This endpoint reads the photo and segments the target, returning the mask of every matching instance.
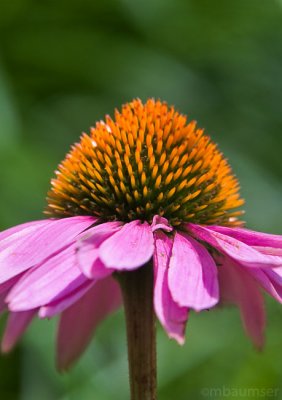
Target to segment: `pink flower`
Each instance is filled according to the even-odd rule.
[[[52,218],[23,224],[0,233],[0,310],[10,312],[2,343],[3,352],[11,350],[34,317],[47,318],[60,314],[57,342],[57,358],[59,368],[64,369],[74,362],[84,350],[101,320],[121,305],[121,294],[115,276],[124,271],[133,271],[151,262],[154,273],[154,305],[155,313],[169,337],[183,345],[185,337],[185,329],[190,310],[200,311],[209,309],[219,304],[232,303],[239,307],[245,329],[257,347],[263,346],[265,318],[261,288],[281,303],[282,296],[282,237],[252,231],[239,227],[242,223],[236,218],[243,212],[234,210],[242,204],[238,191],[238,184],[224,158],[207,136],[203,136],[202,130],[196,130],[194,121],[186,126],[186,119],[162,103],[150,100],[144,105],[137,100],[125,106],[121,114],[117,113],[115,123],[108,116],[105,123],[99,123],[89,136],[85,134],[59,167],[48,196],[48,212]]]

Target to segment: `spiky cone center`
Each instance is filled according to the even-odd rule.
[[[48,207],[46,213],[54,217],[65,217],[79,215],[90,215],[97,216],[106,221],[119,220],[126,222],[137,219],[151,222],[154,215],[158,214],[167,218],[172,226],[176,226],[184,222],[191,222],[201,224],[217,224],[231,226],[243,224],[238,218],[243,212],[237,209],[244,203],[239,194],[239,185],[227,161],[203,130],[197,128],[195,120],[188,123],[185,117],[163,102],[150,99],[144,104],[138,99],[123,105],[121,112],[116,109],[114,119],[108,116],[91,129],[89,134],[84,133],[81,137],[80,142],[74,145],[56,172],[56,178],[52,180],[52,187],[48,194]]]

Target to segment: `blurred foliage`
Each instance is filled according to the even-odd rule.
[[[0,2],[0,172],[1,181],[0,212],[0,229],[32,219],[41,218],[50,179],[56,166],[82,131],[133,97],[160,97],[198,121],[219,145],[229,159],[242,184],[242,193],[246,200],[246,221],[253,229],[282,233],[281,196],[282,192],[281,177],[282,120],[281,116],[282,90],[281,70],[282,62],[282,1],[234,0],[105,0],[60,1],[6,0]],[[281,329],[282,325],[282,310],[271,299],[267,303],[268,317],[267,344],[263,353],[257,354],[242,332],[237,310],[230,309],[192,315],[187,328],[187,343],[183,348],[168,340],[162,330],[158,330],[159,383],[160,399],[169,400],[206,399],[203,388],[279,388],[274,399],[282,399]],[[122,311],[102,324],[88,351],[70,373],[59,375],[54,368],[54,349],[55,321],[35,321],[17,350],[0,361],[0,397],[4,400],[32,400],[125,399],[128,395],[125,335]]]

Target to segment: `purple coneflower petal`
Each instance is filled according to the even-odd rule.
[[[41,318],[50,318],[62,312],[73,304],[86,294],[92,287],[92,286],[96,284],[96,281],[90,280],[86,282],[85,282],[79,287],[64,297],[52,302],[45,306],[43,306],[39,309],[38,316]]]
[[[193,224],[187,224],[189,231],[193,233],[199,239],[208,243],[218,250],[224,253],[233,259],[240,264],[249,267],[282,266],[282,257],[277,256],[273,256],[261,253],[250,246],[234,238],[202,226]]]
[[[113,235],[102,244],[99,250],[99,256],[103,263],[109,268],[120,270],[133,270],[143,265],[150,260],[153,254],[154,246],[153,234],[149,225],[147,222],[142,223],[137,220],[126,224],[116,233]]]
[[[169,224],[167,219],[158,215],[153,216],[153,220],[151,226],[152,232],[156,232],[155,231],[160,229],[166,231],[166,232],[170,232],[173,231],[173,227]]]
[[[0,315],[5,311],[7,310],[7,306],[6,299],[8,292],[9,294],[9,289],[5,289],[7,290],[1,292],[0,295]]]
[[[267,247],[282,248],[282,236],[280,235],[268,234],[266,233],[253,231],[245,228],[233,228],[221,226],[209,226],[208,229],[230,236],[250,246],[258,246]]]
[[[44,220],[38,220],[25,223],[9,228],[1,232],[0,233],[0,241],[1,241],[19,232],[32,227],[33,228],[35,229],[41,225],[47,225],[51,223],[53,221],[50,219],[46,219]]]
[[[0,284],[0,294],[3,294],[1,293],[6,292],[10,290],[19,279],[20,277],[18,276],[16,277],[9,279],[11,280],[5,281],[6,282]]]
[[[7,309],[7,304],[6,299],[8,294],[10,290],[17,281],[19,280],[20,276],[18,276],[13,278],[1,284],[0,285],[0,314]]]
[[[105,277],[111,274],[113,270],[106,268],[99,258],[99,248],[102,243],[116,232],[121,229],[121,224],[118,222],[110,222],[101,224],[89,229],[84,236],[83,235],[77,244],[77,259],[78,265],[83,273],[89,278],[96,278],[100,279]]]
[[[282,265],[281,267],[273,268],[274,269],[269,268],[265,268],[263,269],[269,278],[278,285],[282,288]]]
[[[79,268],[75,264],[75,244],[66,249],[49,259],[41,265],[32,269],[24,275],[14,287],[9,294],[7,300],[9,303],[9,309],[13,311],[22,311],[27,310],[45,305],[52,301],[56,300],[67,295],[88,280],[81,272]]]
[[[42,220],[42,224],[36,223],[39,222],[25,224],[24,223],[25,227],[21,228],[22,225],[11,228],[6,231],[1,232],[2,239],[0,242],[0,250],[1,254],[5,254],[4,252],[7,248],[12,250],[14,245],[18,244],[21,245],[21,243],[27,240],[35,235],[39,234],[46,229],[47,226],[53,223],[47,220]],[[5,260],[5,258],[2,259]]]
[[[278,256],[282,257],[282,248],[267,247],[257,246],[252,246],[254,249],[264,254]]]
[[[37,310],[29,310],[31,311],[18,312],[14,312],[10,313],[2,340],[1,347],[2,352],[9,352],[13,348],[24,332],[32,320]]]
[[[255,346],[260,349],[263,347],[264,341],[265,316],[264,301],[263,297],[256,282],[249,273],[250,270],[244,270],[244,268],[239,265],[237,265],[230,260],[225,259],[222,265],[218,269],[221,301],[224,303],[229,303],[237,305],[239,308],[243,325],[247,334],[252,340]]]
[[[97,325],[110,313],[116,310],[121,305],[121,296],[119,286],[111,276],[100,281],[78,301],[62,313],[59,324],[57,343],[57,363],[60,370],[68,368],[83,352],[90,341]]]
[[[277,268],[277,267],[272,269],[270,268],[254,268],[249,270],[249,271],[252,275],[260,284],[264,289],[267,292],[278,301],[282,304],[282,269],[281,267]]]
[[[0,283],[5,281],[13,277],[48,258],[52,255],[71,243],[76,236],[94,223],[97,219],[90,217],[73,217],[57,220],[41,225],[31,226],[12,235],[0,242],[0,251],[3,245],[5,249],[0,252],[0,262],[1,266],[0,273]],[[7,246],[8,241],[9,245]]]
[[[168,276],[168,283],[173,299],[181,306],[192,308],[198,311],[212,307],[218,302],[219,298],[217,272],[217,268],[213,259],[206,249],[194,239],[182,233],[176,232],[173,245],[172,254],[169,267]]]
[[[185,338],[185,328],[188,317],[188,309],[185,307],[180,307],[172,298],[168,285],[168,268],[173,244],[173,240],[161,231],[155,232],[154,272],[154,278],[155,282],[154,289],[154,306],[156,314],[159,320],[170,338],[176,339],[179,344],[184,344]]]

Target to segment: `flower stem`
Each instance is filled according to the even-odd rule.
[[[122,292],[126,319],[128,352],[129,372],[131,396],[131,400],[156,400],[156,346],[155,319],[153,305],[153,269],[150,262],[144,266],[134,271],[119,273],[118,278]]]

